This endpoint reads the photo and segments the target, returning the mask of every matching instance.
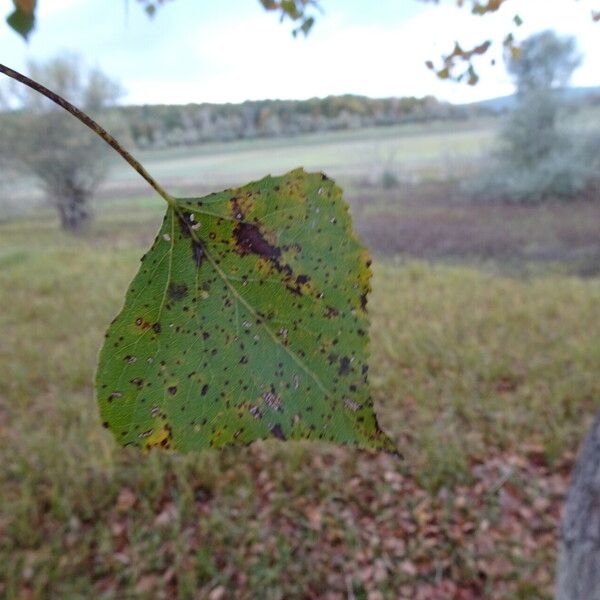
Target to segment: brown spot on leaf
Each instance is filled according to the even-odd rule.
[[[346,356],[345,356],[340,359],[340,367],[338,373],[341,375],[346,375],[350,373],[351,369],[350,365],[351,363],[350,359]]]
[[[244,219],[245,215],[240,204],[240,199],[237,197],[230,198],[232,216],[237,220],[240,221]]]
[[[188,288],[186,284],[180,283],[171,282],[169,286],[168,292],[170,297],[173,301],[178,301],[185,297],[188,293]]]
[[[192,255],[193,259],[197,266],[200,267],[205,257],[205,252],[204,247],[201,241],[196,239],[192,239],[191,245],[192,251]]]
[[[270,430],[274,437],[275,437],[280,440],[284,441],[287,439],[280,425],[281,424],[274,424],[270,426]]]
[[[239,223],[235,226],[234,233],[239,253],[243,256],[250,254],[255,254],[269,260],[277,260],[281,254],[280,248],[272,245],[266,240],[256,225],[245,223]]]
[[[234,236],[236,241],[238,253],[243,256],[254,254],[270,262],[277,272],[282,275],[287,290],[296,295],[301,296],[302,292],[301,286],[309,281],[309,276],[301,274],[295,277],[292,268],[287,264],[281,262],[280,259],[282,252],[281,248],[273,245],[264,237],[258,226],[248,223],[237,223],[234,229]]]
[[[249,410],[253,417],[257,419],[261,419],[263,416],[262,412],[259,407],[255,406],[251,406]]]
[[[367,308],[367,292],[363,292],[360,297],[360,303],[362,310],[366,312]]]
[[[192,223],[190,217],[192,213],[183,213],[178,215],[178,221],[181,233],[183,237],[191,237],[191,229]]]
[[[146,329],[151,326],[150,323],[141,317],[138,317],[135,322],[135,324],[143,329]]]
[[[327,306],[325,310],[324,316],[329,319],[339,316],[339,311],[335,308],[331,306]]]

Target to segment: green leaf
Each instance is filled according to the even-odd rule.
[[[30,12],[25,10],[17,5],[15,9],[7,18],[6,21],[9,26],[26,40],[35,27],[35,16],[33,10]]]
[[[312,16],[304,20],[301,26],[293,30],[293,34],[295,38],[301,31],[307,37],[315,22],[315,20]]]
[[[97,374],[97,396],[103,421],[121,444],[148,448],[159,446],[185,451],[245,444],[258,439],[320,440],[395,451],[394,445],[378,426],[367,386],[368,324],[366,303],[371,277],[369,255],[352,233],[350,217],[340,191],[326,176],[297,170],[281,177],[269,177],[240,188],[197,199],[178,199],[176,208],[169,207],[157,236],[127,293],[124,307],[107,332]]]

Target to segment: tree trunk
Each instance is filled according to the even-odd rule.
[[[600,600],[600,411],[596,416],[593,426],[582,446],[573,474],[573,478],[566,502],[560,534],[556,590],[556,600]]]
[[[63,196],[57,203],[61,224],[62,228],[68,231],[77,232],[81,230],[91,217],[91,213],[88,201],[88,195],[83,193],[72,193],[67,196]]]

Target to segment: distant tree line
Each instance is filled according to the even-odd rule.
[[[117,108],[129,131],[130,137],[139,148],[150,148],[192,145],[205,142],[297,135],[314,132],[357,129],[365,127],[386,126],[403,123],[450,119],[465,119],[474,113],[486,112],[482,107],[462,107],[439,101],[431,96],[420,98],[413,97],[377,99],[351,95],[344,95],[298,101],[294,100],[273,100],[249,101],[239,104],[207,104],[126,106]]]
[[[457,121],[483,115],[497,115],[506,99],[459,106],[439,101],[433,96],[377,99],[348,95],[302,100],[275,100],[249,101],[239,104],[212,104],[117,106],[116,102],[122,92],[119,85],[97,69],[87,69],[76,56],[67,55],[42,63],[31,63],[28,68],[32,76],[99,119],[120,139],[140,148],[165,148],[253,138],[284,137],[310,133],[445,120]],[[551,32],[544,32],[523,42],[520,59],[509,57],[508,67],[515,80],[518,91],[502,132],[498,151],[471,187],[474,195],[520,202],[536,202],[550,198],[571,198],[583,192],[597,181],[600,136],[593,129],[576,135],[560,126],[559,118],[565,108],[597,103],[599,97],[591,95],[581,97],[564,87],[580,59],[573,41],[559,38]],[[0,166],[4,183],[11,173],[32,177],[58,211],[64,229],[80,230],[91,215],[90,198],[108,171],[111,154],[108,147],[66,113],[28,88],[8,85],[0,87]],[[382,186],[392,187],[398,183],[394,172],[383,173]]]

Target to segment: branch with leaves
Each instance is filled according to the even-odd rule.
[[[296,25],[292,31],[294,37],[300,33],[307,35],[312,28],[315,22],[316,15],[320,10],[319,0],[258,0],[266,11],[279,13],[281,21],[288,19]],[[17,33],[27,40],[35,28],[38,0],[13,0],[14,8],[7,18],[7,24]],[[149,16],[153,17],[159,8],[173,0],[136,0]]]
[[[72,114],[118,152],[168,203],[163,222],[126,295],[124,306],[107,331],[97,370],[96,393],[102,420],[120,444],[147,449],[155,447],[187,451],[247,444],[259,439],[328,441],[397,453],[395,445],[378,425],[368,385],[368,322],[367,305],[371,275],[369,255],[352,231],[351,219],[340,189],[322,173],[306,173],[300,168],[280,177],[267,177],[242,187],[201,198],[176,198],[167,193],[126,149],[94,120],[53,91],[2,64],[0,72],[37,91]]]
[[[25,39],[27,39],[35,27],[36,21],[35,13],[37,2],[37,0],[13,0],[14,8],[12,12],[7,16],[6,21],[8,25]]]
[[[455,42],[453,50],[447,54],[442,56],[440,61],[437,65],[431,60],[426,62],[426,66],[435,73],[441,79],[446,79],[458,82],[464,82],[470,85],[477,85],[479,78],[475,63],[476,59],[485,55],[495,42],[491,40],[485,40],[469,49],[464,49],[459,42]],[[497,12],[512,0],[488,0],[484,1],[476,0],[456,0],[457,7],[463,7],[470,6],[471,15],[484,16],[488,14]],[[509,31],[502,40],[503,51],[508,60],[516,60],[520,55],[521,49],[520,45],[516,40],[515,31]],[[513,25],[517,28],[523,24],[523,20],[519,14],[515,13],[512,18]],[[592,11],[592,19],[600,22],[600,12]],[[441,0],[418,0],[425,3],[439,4]],[[523,0],[518,5],[517,0],[513,0],[511,6],[523,6]]]

